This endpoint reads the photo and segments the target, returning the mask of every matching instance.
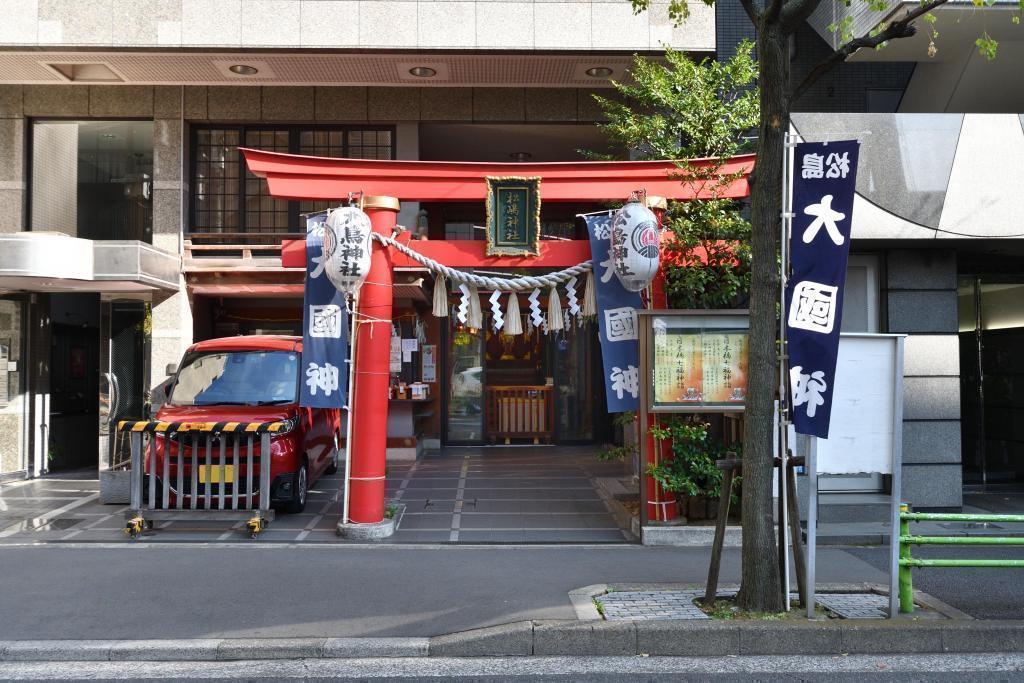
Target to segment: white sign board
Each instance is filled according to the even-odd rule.
[[[892,473],[893,452],[895,421],[895,397],[903,392],[896,392],[896,383],[902,383],[902,377],[897,377],[899,345],[900,335],[842,334],[840,340],[829,439],[818,439],[816,470],[820,474]]]

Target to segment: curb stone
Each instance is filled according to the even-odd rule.
[[[676,656],[895,654],[926,653],[999,653],[1024,651],[1024,621],[898,621],[856,622],[838,620],[794,623],[766,621],[642,621],[602,622],[571,620],[521,621],[427,638],[288,638],[145,640],[33,640],[0,642],[0,661],[43,662],[92,661],[203,661],[404,657],[471,657],[625,655]]]

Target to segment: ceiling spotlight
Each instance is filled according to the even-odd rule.
[[[612,68],[607,67],[591,67],[584,72],[589,76],[596,78],[606,78],[610,76],[614,73]]]
[[[412,76],[423,78],[428,78],[436,76],[437,72],[435,69],[424,66],[418,66],[410,69],[409,72]]]
[[[229,71],[238,75],[249,76],[254,75],[258,73],[258,69],[252,66],[244,64],[237,64],[229,66]]]
[[[513,160],[519,162],[523,162],[528,160],[532,158],[532,154],[528,152],[524,152],[514,152],[509,155]]]

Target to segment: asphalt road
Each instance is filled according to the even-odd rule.
[[[991,619],[1024,619],[1024,592],[1021,587],[1024,576],[1024,568],[915,568],[912,573],[914,589],[928,593],[976,618]],[[980,546],[970,548],[945,546],[931,547],[917,546],[912,549],[913,557],[959,559],[963,558],[1024,559],[1024,547],[1002,547]],[[849,554],[887,573],[889,560],[888,547],[847,548]]]
[[[518,657],[475,659],[451,659],[447,658],[271,661],[127,663],[123,662],[0,663],[0,677],[6,680],[72,679],[101,678],[107,680],[146,678],[169,680],[200,678],[208,680],[325,680],[348,681],[385,680],[420,681],[455,680],[466,681],[592,681],[596,682],[689,681],[881,681],[1024,681],[1024,654],[982,655],[851,656],[843,657],[718,657],[714,658],[660,657]]]
[[[7,545],[0,548],[0,576],[4,576],[0,600],[0,639],[123,639],[229,637],[285,637],[430,636],[519,620],[576,618],[567,592],[598,583],[705,582],[709,548],[653,548],[634,545],[570,546],[340,546],[269,544],[83,544]],[[886,582],[885,574],[842,549],[818,549],[818,582]],[[738,582],[739,550],[725,549],[721,583]]]

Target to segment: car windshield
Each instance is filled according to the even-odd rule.
[[[179,406],[224,405],[262,405],[292,403],[296,401],[299,359],[297,352],[279,351],[241,351],[235,352],[215,351],[187,357],[178,374],[170,396],[170,403]]]

